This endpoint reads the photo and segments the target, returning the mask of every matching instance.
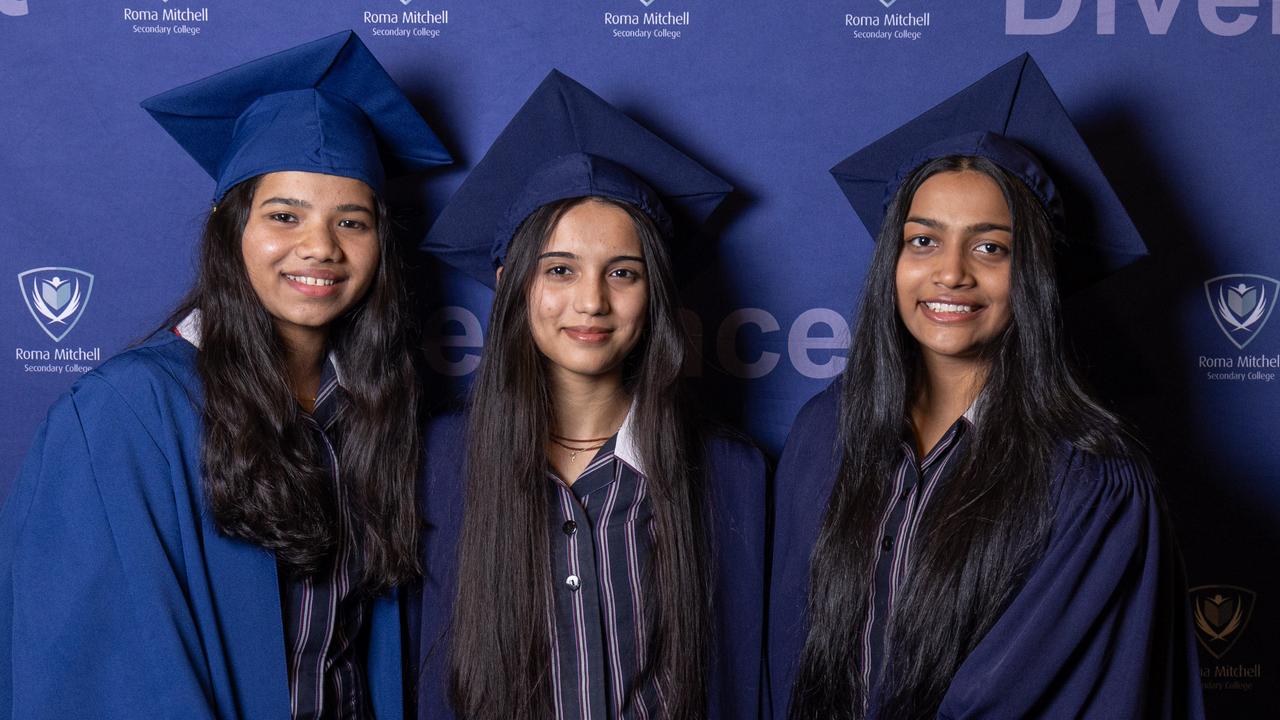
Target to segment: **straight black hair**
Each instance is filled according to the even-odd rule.
[[[654,550],[645,571],[647,639],[644,670],[626,688],[629,696],[651,679],[658,680],[664,705],[660,717],[681,720],[703,717],[711,630],[711,578],[701,441],[680,383],[680,371],[689,349],[680,321],[671,260],[661,233],[646,214],[631,206],[597,198],[578,198],[551,203],[537,210],[521,225],[512,241],[491,314],[487,347],[472,391],[467,452],[465,516],[459,549],[458,586],[452,621],[449,692],[456,713],[471,720],[532,720],[552,717],[550,632],[551,588],[546,444],[553,421],[544,358],[536,347],[529,324],[529,295],[542,251],[563,213],[581,202],[607,202],[627,212],[640,239],[648,278],[648,313],[644,335],[624,364],[624,382],[634,401],[633,425],[641,462],[652,490]]]
[[[862,718],[873,699],[881,718],[933,718],[956,671],[998,617],[1043,549],[1052,519],[1051,462],[1064,443],[1100,456],[1128,453],[1119,421],[1086,393],[1069,363],[1062,334],[1054,255],[1061,238],[1038,200],[1023,183],[985,158],[949,156],[926,163],[905,181],[888,207],[866,281],[847,368],[840,385],[841,467],[812,556],[808,614],[809,628],[792,694],[791,720],[830,720]],[[866,658],[861,651],[875,544],[875,521],[889,499],[890,480],[900,458],[903,423],[919,390],[922,372],[920,349],[900,319],[896,299],[896,267],[903,243],[903,226],[916,191],[929,178],[941,172],[980,172],[991,178],[1001,190],[1012,214],[1011,323],[983,352],[988,365],[979,418],[958,468],[923,512],[919,541],[887,628],[884,658]],[[881,661],[882,687],[866,688],[861,668]]]
[[[416,492],[420,453],[419,392],[411,354],[410,324],[402,282],[402,260],[392,236],[385,206],[379,199],[376,210],[380,257],[376,275],[363,300],[333,323],[328,343],[341,371],[346,403],[337,426],[338,466],[345,492],[338,496],[286,378],[285,348],[272,319],[251,286],[243,260],[242,240],[260,178],[249,179],[231,188],[209,216],[204,228],[198,274],[194,287],[169,320],[170,327],[193,311],[199,311],[201,336],[196,365],[204,386],[204,491],[218,529],[272,550],[280,564],[302,577],[326,568],[336,550],[339,504],[345,504],[353,522],[352,538],[362,565],[361,589],[374,594],[418,576]]]

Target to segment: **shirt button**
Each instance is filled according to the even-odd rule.
[[[565,522],[562,527],[564,534],[569,535],[573,535],[576,531],[576,523],[571,520]]]
[[[577,591],[580,586],[580,579],[575,575],[571,575],[566,578],[565,583],[572,591]]]
[[[893,546],[893,536],[885,536],[882,540],[881,548],[883,552],[888,552],[892,550]]]

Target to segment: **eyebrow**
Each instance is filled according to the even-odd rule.
[[[1000,231],[1012,233],[1011,227],[997,223],[978,223],[962,228],[969,234],[993,231]],[[906,223],[913,223],[923,225],[934,229],[943,230],[947,229],[948,225],[939,221],[929,218],[912,216],[907,218]]]
[[[560,251],[543,252],[539,257],[539,261],[550,258],[579,259],[577,255],[573,253]],[[620,255],[609,259],[607,264],[625,261],[635,262],[642,265],[644,264],[644,259],[636,256]]]
[[[280,197],[274,197],[264,200],[260,205],[260,207],[270,204],[280,204],[292,207],[297,207],[307,209],[313,208],[311,204],[301,199]]]

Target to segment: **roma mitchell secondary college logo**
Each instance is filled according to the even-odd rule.
[[[28,14],[28,5],[27,0],[0,0],[0,14],[11,16],[24,16]]]
[[[82,316],[90,296],[94,279],[92,274],[74,268],[60,267],[44,267],[24,271],[17,276],[24,300],[33,317],[48,336],[56,342],[60,342],[74,327]]]
[[[1251,618],[1256,595],[1253,591],[1240,587],[1224,585],[1208,585],[1189,589],[1197,638],[1205,650],[1216,659],[1221,659],[1234,645],[1242,635]]]
[[[1206,297],[1215,320],[1222,331],[1237,348],[1242,350],[1251,342],[1266,323],[1275,305],[1277,296],[1280,292],[1280,282],[1273,278],[1254,274],[1233,274],[1216,277],[1205,282]]]

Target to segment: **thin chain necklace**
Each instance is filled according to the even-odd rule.
[[[553,435],[551,439],[553,443],[571,452],[570,462],[574,462],[579,453],[587,451],[597,450],[603,447],[606,442],[600,442],[594,445],[582,447],[577,447],[569,445],[561,441],[557,436]],[[593,442],[597,440],[607,441],[608,438],[585,440],[576,442]]]

